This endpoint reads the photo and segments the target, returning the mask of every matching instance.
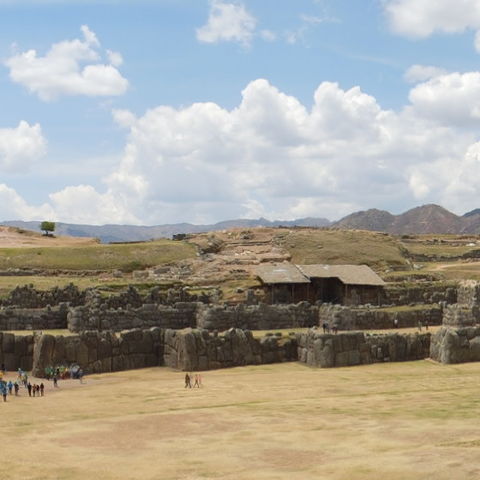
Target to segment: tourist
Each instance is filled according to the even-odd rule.
[[[30,382],[28,382],[26,388],[27,388],[29,397],[33,396],[32,395],[32,386]]]
[[[396,329],[398,329],[399,325],[398,324],[398,318],[395,317],[393,321],[394,327]]]
[[[0,381],[0,391],[3,397],[3,401],[6,402],[7,400],[7,385],[5,381]]]
[[[16,396],[18,396],[19,392],[19,385],[17,381],[14,384],[15,397]]]
[[[13,385],[12,381],[10,380],[8,383],[8,391],[9,395],[12,395]]]
[[[40,387],[37,383],[36,387],[35,385],[37,397],[41,396],[40,395]]]
[[[54,375],[53,378],[53,384],[55,388],[58,388],[58,379],[57,375]]]
[[[42,382],[39,387],[41,396],[43,397],[44,395],[44,386],[43,382]]]
[[[197,374],[195,374],[195,379],[193,388],[198,387],[196,388],[200,388],[199,375]]]
[[[35,397],[36,395],[36,386],[37,388],[36,384],[33,384],[31,389],[32,393],[32,396]]]
[[[328,324],[325,322],[323,322],[322,327],[323,328],[323,332],[324,334],[327,333],[328,329]]]
[[[186,372],[185,379],[185,388],[192,388],[191,383],[191,379],[189,374],[187,373]]]
[[[81,384],[83,383],[83,379],[84,373],[82,369],[81,368],[78,372],[78,378]]]

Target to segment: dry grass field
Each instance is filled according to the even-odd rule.
[[[480,478],[479,388],[480,364],[442,366],[426,361],[400,364],[385,364],[339,369],[312,369],[297,363],[204,372],[202,389],[183,389],[183,373],[161,368],[87,377],[85,385],[62,383],[56,392],[49,383],[45,398],[19,397],[0,404],[2,437],[0,470],[4,479],[27,479],[165,480],[229,479],[242,480],[303,480],[314,479],[349,480],[463,480]]]

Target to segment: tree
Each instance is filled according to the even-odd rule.
[[[49,236],[50,234],[50,232],[54,232],[56,227],[56,226],[55,222],[45,221],[43,221],[40,226],[40,229],[45,232],[44,234],[45,236]]]

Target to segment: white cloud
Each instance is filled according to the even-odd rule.
[[[422,65],[412,65],[404,74],[404,79],[409,83],[414,83],[423,82],[439,76],[444,75],[448,73],[446,70],[439,67]]]
[[[4,184],[0,184],[0,218],[3,220],[14,220],[21,219],[26,221],[31,220],[35,220],[47,218],[54,218],[54,212],[50,205],[46,204],[39,206],[31,206],[13,189]]]
[[[468,29],[480,30],[480,0],[385,0],[384,7],[392,29],[396,33],[414,38],[425,38],[436,32],[445,33],[460,33]]]
[[[249,46],[253,38],[257,22],[256,18],[248,12],[242,3],[232,2],[228,3],[221,0],[211,0],[209,17],[206,25],[198,28],[196,32],[198,40],[205,43],[232,42],[237,42],[244,46]]]
[[[128,82],[117,69],[122,61],[121,55],[115,52],[106,51],[109,63],[102,62],[100,44],[95,34],[86,26],[81,26],[83,39],[68,40],[53,44],[45,56],[38,56],[34,49],[13,55],[5,61],[5,65],[10,69],[10,76],[11,80],[24,86],[32,93],[37,94],[41,100],[48,101],[66,95],[105,96],[116,96],[124,94],[128,87]]]
[[[458,212],[465,211],[478,201],[477,182],[480,175],[480,148],[476,143],[476,129],[464,129],[461,123],[467,116],[472,123],[472,97],[461,93],[470,89],[477,95],[468,76],[448,74],[413,87],[411,95],[412,102],[399,112],[383,109],[374,98],[356,87],[346,90],[331,82],[322,82],[314,93],[313,105],[310,109],[293,96],[285,94],[265,80],[254,80],[243,89],[241,104],[229,111],[214,103],[199,103],[178,109],[167,106],[154,107],[138,117],[127,111],[114,111],[115,121],[130,130],[122,158],[105,179],[103,192],[88,185],[70,186],[50,195],[48,204],[36,208],[20,202],[17,210],[29,215],[38,210],[57,220],[88,223],[135,223],[154,224],[186,221],[209,222],[227,218],[260,216],[287,219],[309,216],[323,216],[336,219],[354,210],[377,206],[396,209],[413,205],[419,201],[439,203]],[[452,113],[453,104],[461,104],[457,118]]]
[[[435,77],[414,87],[409,94],[409,98],[416,112],[420,115],[448,125],[463,125],[474,124],[477,128],[480,124],[480,72],[469,72],[464,74],[456,73],[452,73]]]
[[[0,172],[16,172],[25,170],[34,162],[40,158],[45,154],[47,142],[43,136],[40,125],[36,124],[31,126],[25,121],[21,121],[17,128],[0,128]]]

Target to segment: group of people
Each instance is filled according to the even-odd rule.
[[[194,377],[194,383],[192,387],[192,374],[186,373],[185,378],[185,388],[193,388],[197,387],[198,388],[202,387],[202,378],[201,374],[195,374]]]
[[[15,396],[19,396],[20,386],[23,386],[28,392],[29,397],[36,397],[44,396],[45,387],[42,381],[40,384],[31,384],[28,379],[28,375],[25,371],[24,373],[19,367],[17,379],[14,381],[10,380],[7,382],[4,378],[6,372],[3,364],[0,373],[0,394],[3,398],[3,401],[6,402],[8,396],[14,395]]]

